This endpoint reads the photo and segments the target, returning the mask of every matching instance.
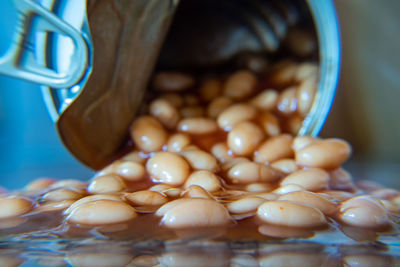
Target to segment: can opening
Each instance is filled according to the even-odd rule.
[[[250,1],[240,0],[223,1],[203,0],[185,0],[180,3],[158,60],[158,69],[174,69],[198,72],[206,68],[227,69],[232,66],[246,68],[251,67],[250,59],[255,55],[263,57],[267,64],[278,59],[287,58],[302,61],[309,60],[318,61],[318,42],[312,17],[305,1],[272,1],[254,0]]]

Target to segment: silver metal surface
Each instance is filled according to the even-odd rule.
[[[312,106],[310,111],[303,122],[303,125],[299,132],[299,135],[311,135],[316,136],[320,131],[329,113],[334,97],[339,76],[340,66],[340,40],[339,27],[336,12],[332,1],[308,0],[308,4],[314,20],[319,42],[319,58],[320,76],[318,89]]]
[[[0,74],[8,75],[13,77],[22,79],[40,84],[47,85],[54,88],[63,88],[70,87],[77,84],[87,70],[88,60],[88,51],[87,44],[81,33],[47,10],[37,3],[31,0],[13,0],[15,8],[18,13],[18,23],[14,33],[14,38],[6,54],[0,60]],[[66,72],[60,72],[47,66],[42,64],[36,60],[34,53],[35,44],[33,44],[35,35],[40,32],[45,33],[55,33],[60,34],[69,38],[75,50],[71,57],[70,65]]]
[[[70,86],[66,86],[61,88],[55,88],[46,84],[42,84],[41,88],[44,101],[51,118],[56,123],[60,115],[79,95],[82,91],[92,71],[93,57],[93,45],[88,23],[87,18],[87,0],[70,0],[66,1],[62,0],[42,0],[41,4],[66,24],[78,31],[87,44],[87,63],[85,71],[80,79],[75,83]],[[75,53],[75,47],[68,37],[58,34],[54,35],[50,38],[44,34],[37,34],[35,37],[35,55],[40,63],[46,65],[51,65],[55,68],[63,72],[67,72],[72,64],[76,64],[73,57]]]

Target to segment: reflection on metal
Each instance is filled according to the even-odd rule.
[[[18,13],[18,20],[17,27],[14,32],[13,41],[7,52],[0,60],[0,74],[7,75],[36,83],[50,86],[54,88],[63,88],[72,86],[80,81],[86,71],[88,63],[88,51],[86,42],[80,32],[35,2],[30,0],[13,0],[15,8]],[[53,69],[42,65],[37,62],[33,51],[35,46],[33,38],[39,32],[46,33],[50,32],[64,35],[69,37],[75,48],[74,54],[72,56],[71,63],[66,73],[60,73]]]
[[[86,2],[79,0],[60,1],[56,0],[43,1],[43,5],[59,17],[66,23],[78,30],[87,43],[88,52],[87,57],[88,64],[82,78],[76,83],[69,87],[59,88],[56,89],[50,86],[41,85],[43,98],[50,116],[55,123],[58,119],[60,114],[77,98],[82,91],[92,71],[93,59],[93,46],[86,14]],[[50,36],[41,35],[37,34],[35,41],[36,45],[35,50],[38,61],[46,65],[50,65],[62,71],[68,71],[69,66],[74,63],[73,59],[71,55],[74,55],[75,49],[70,39],[62,35],[57,34]]]
[[[320,131],[326,119],[331,107],[333,100],[338,80],[340,65],[340,41],[339,28],[336,14],[333,3],[330,1],[308,0],[308,4],[314,20],[319,42],[320,72],[319,86],[312,106],[310,111],[303,123],[303,125],[299,132],[299,135],[311,135],[316,136]]]

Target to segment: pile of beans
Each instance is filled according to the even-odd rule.
[[[182,238],[199,231],[213,237],[227,236],[233,239],[246,239],[309,237],[317,230],[335,227],[353,239],[364,240],[350,229],[364,229],[367,234],[393,230],[393,216],[400,213],[400,195],[398,191],[369,182],[354,183],[350,174],[341,167],[351,154],[351,146],[341,139],[325,139],[296,135],[313,102],[318,80],[318,66],[313,63],[298,63],[286,60],[277,64],[262,78],[247,70],[239,70],[227,75],[208,76],[197,79],[189,75],[176,72],[161,72],[155,75],[148,99],[130,129],[132,144],[130,151],[97,173],[89,183],[72,180],[59,181],[44,178],[33,181],[22,192],[2,193],[0,200],[0,229],[4,231],[17,228],[27,230],[23,226],[32,217],[37,219],[42,215],[57,211],[60,215],[58,224],[64,229],[88,229],[105,226],[103,233],[128,232],[134,228],[152,232],[156,235],[163,231],[177,233]],[[145,225],[154,226],[150,231]],[[136,227],[125,227],[132,224]]]

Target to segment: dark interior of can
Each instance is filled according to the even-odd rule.
[[[264,56],[269,60],[274,60],[280,58],[293,58],[299,60],[314,60],[318,58],[317,40],[312,18],[305,0],[231,0],[227,1],[221,0],[183,0],[179,5],[159,58],[158,67],[162,69],[200,69],[224,66],[246,67],[246,58],[250,57],[255,54]]]

